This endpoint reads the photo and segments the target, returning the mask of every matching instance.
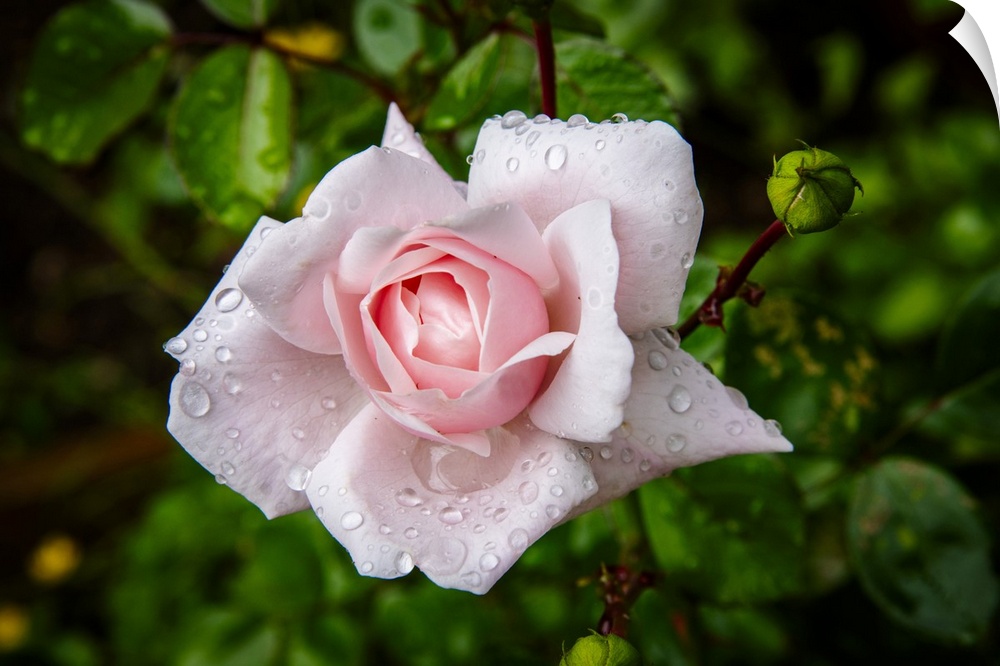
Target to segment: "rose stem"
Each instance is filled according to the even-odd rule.
[[[542,112],[552,118],[557,117],[555,78],[555,58],[551,23],[546,18],[534,20],[533,25],[539,62],[542,103]]]
[[[627,638],[629,615],[629,610],[643,591],[653,586],[655,581],[652,573],[644,571],[631,571],[626,565],[603,567],[600,580],[604,590],[605,609],[598,623],[598,632],[602,635],[614,634],[622,638]]]
[[[721,305],[736,295],[757,263],[776,242],[787,234],[784,224],[779,220],[775,220],[752,244],[728,277],[721,277],[715,288],[702,304],[676,331],[683,340],[697,329],[707,315],[717,313],[721,316]]]

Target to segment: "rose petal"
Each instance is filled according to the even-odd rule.
[[[482,594],[489,590],[527,548],[596,490],[590,470],[572,445],[520,421],[490,431],[493,454],[485,458],[454,447],[422,441],[386,420],[373,405],[362,411],[343,432],[313,472],[306,494],[329,531],[348,549],[360,573],[389,579],[406,574],[416,565],[438,585]]]
[[[370,226],[391,226],[401,229],[409,229],[429,219],[436,219],[465,211],[467,206],[448,181],[435,173],[423,162],[391,149],[371,148],[342,162],[327,174],[309,198],[304,208],[304,215],[275,230],[248,263],[239,279],[241,287],[275,331],[294,346],[321,353],[336,353],[342,350],[323,305],[323,280],[328,273],[335,272],[343,248],[357,229]]]
[[[576,340],[550,383],[529,409],[530,418],[540,428],[560,436],[587,442],[608,442],[612,430],[620,425],[631,382],[631,368],[634,356],[631,344],[619,327],[614,307],[618,268],[618,257],[611,229],[610,209],[607,200],[597,200],[581,204],[561,215],[545,229],[544,239],[560,271],[560,286],[548,299],[552,328],[578,331]]]
[[[389,106],[386,124],[381,145],[403,152],[426,163],[432,171],[451,181],[450,176],[442,169],[430,152],[426,149],[421,138],[414,128],[405,118],[394,101]],[[461,191],[464,199],[464,182]]]
[[[608,445],[589,447],[583,453],[590,459],[599,488],[598,493],[575,511],[576,515],[623,495],[652,479],[669,474],[672,470],[731,455],[754,453],[792,451],[792,446],[774,422],[764,420],[747,407],[746,399],[736,390],[726,387],[690,355],[677,347],[675,342],[664,329],[655,329],[633,343],[636,358],[632,374],[632,392],[626,405],[624,422]]]
[[[168,429],[189,453],[218,478],[254,503],[270,518],[308,507],[305,497],[294,489],[343,427],[365,404],[368,398],[349,375],[340,356],[319,355],[296,348],[274,333],[259,316],[237,286],[237,275],[251,253],[258,247],[264,234],[276,232],[282,224],[262,217],[193,322],[164,347],[180,362],[180,372],[172,382]]]
[[[694,179],[690,147],[671,126],[659,121],[571,126],[560,121],[532,123],[525,133],[523,126],[504,128],[499,120],[488,120],[480,132],[470,173],[468,201],[474,207],[511,201],[519,204],[542,229],[564,211],[591,199],[611,200],[613,230],[619,246],[620,266],[616,303],[620,326],[628,334],[674,323],[701,226],[703,209]]]

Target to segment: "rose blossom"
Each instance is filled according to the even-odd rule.
[[[351,555],[360,573],[392,579],[419,567],[439,585],[485,593],[532,542],[554,526],[672,470],[731,454],[791,449],[776,427],[751,412],[739,391],[725,388],[661,327],[673,325],[703,217],[689,147],[673,128],[661,122],[588,123],[578,116],[565,122],[513,112],[485,123],[479,135],[466,188],[447,177],[393,104],[382,143],[339,163],[316,187],[299,218],[284,224],[262,217],[196,319],[165,347],[181,364],[172,386],[169,429],[196,460],[272,517],[311,507]]]

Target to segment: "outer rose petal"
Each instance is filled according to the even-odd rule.
[[[607,200],[596,200],[581,204],[561,215],[546,228],[544,238],[561,274],[560,287],[548,298],[552,328],[577,331],[577,338],[549,385],[529,408],[529,415],[534,423],[549,432],[580,441],[597,442],[610,440],[610,432],[621,424],[624,405],[629,393],[633,351],[628,339],[620,329],[614,307],[618,268],[618,257],[611,229],[610,209]]]
[[[405,118],[395,102],[389,104],[386,125],[381,143],[382,147],[389,147],[421,160],[434,172],[443,177],[450,180],[450,176],[444,171],[424,145],[422,140],[411,124]]]
[[[636,358],[632,374],[632,392],[626,405],[624,421],[609,445],[591,447],[582,453],[590,459],[599,492],[574,511],[574,516],[621,496],[652,479],[667,475],[676,468],[691,466],[722,457],[739,454],[792,451],[792,446],[773,423],[764,421],[748,407],[745,398],[737,390],[725,387],[694,358],[679,348],[666,331],[657,328],[633,343]]]
[[[620,267],[616,303],[620,326],[628,335],[675,323],[689,267],[700,232],[703,210],[695,182],[690,147],[671,126],[659,121],[570,126],[560,121],[536,123],[529,120],[515,127],[504,128],[499,120],[488,120],[480,131],[470,172],[468,202],[474,207],[507,201],[517,202],[542,229],[560,213],[588,200],[605,199],[611,201],[613,232],[618,241]]]
[[[165,347],[180,363],[180,372],[172,383],[168,429],[190,454],[219,479],[254,502],[269,518],[309,507],[303,495],[289,487],[304,470],[312,467],[347,422],[367,403],[367,398],[349,375],[340,356],[316,355],[288,344],[267,326],[237,286],[237,276],[251,253],[258,247],[263,235],[275,232],[282,225],[274,220],[262,218],[193,322]]]
[[[449,180],[434,172],[423,162],[394,150],[373,147],[342,162],[327,174],[309,198],[304,208],[304,216],[291,221],[273,233],[248,263],[239,280],[240,285],[273,329],[287,341],[298,347],[320,353],[339,353],[341,348],[323,305],[323,280],[327,274],[336,271],[340,254],[356,230],[368,226],[392,226],[407,230],[429,219],[437,219],[462,212],[468,208]]]
[[[360,573],[390,579],[410,572],[415,564],[440,586],[485,594],[529,545],[562,520],[569,511],[596,491],[590,469],[570,443],[533,428],[521,420],[490,431],[492,455],[484,457],[445,445],[422,441],[398,427],[373,406],[366,407],[339,436],[328,456],[314,468],[307,490],[308,497],[325,526],[349,551]]]

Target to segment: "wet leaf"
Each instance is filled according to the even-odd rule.
[[[105,144],[118,134],[146,109],[155,94],[165,69],[169,53],[167,43],[172,30],[168,18],[158,7],[133,0],[94,0],[67,7],[57,14],[44,29],[33,53],[20,99],[20,131],[25,143],[61,163],[84,163],[92,160]]]
[[[353,19],[353,26],[358,48],[365,59],[372,67],[384,74],[395,74],[422,47],[421,27],[419,17],[415,10],[406,3],[390,0],[360,0],[354,8]]]
[[[848,522],[848,544],[853,564],[869,596],[895,621],[942,641],[972,643],[985,632],[996,607],[998,595],[997,579],[990,567],[990,540],[974,514],[971,500],[962,487],[946,473],[918,461],[898,458],[885,460],[858,478],[851,501]]]
[[[202,4],[213,14],[221,20],[235,27],[247,29],[263,27],[274,13],[280,4],[281,0],[201,0]]]
[[[278,57],[265,50],[232,45],[216,52],[203,61],[185,84],[176,101],[169,130],[173,158],[193,199],[210,216],[235,229],[246,230],[254,224],[260,215],[280,194],[288,177],[291,161],[291,82],[285,66]]]
[[[496,85],[502,50],[502,43],[499,35],[493,33],[470,49],[449,71],[429,106],[425,123],[429,130],[448,130],[465,124],[473,119],[481,121],[480,112],[484,105],[488,102],[491,90]]]

